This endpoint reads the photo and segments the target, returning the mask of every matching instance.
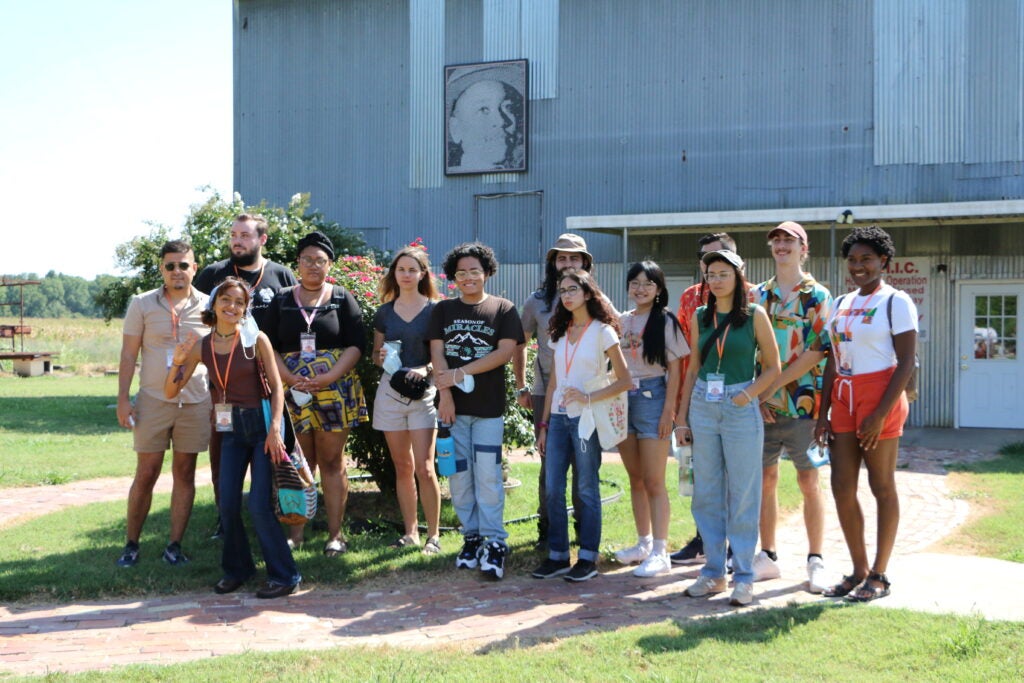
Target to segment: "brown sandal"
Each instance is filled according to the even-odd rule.
[[[847,596],[852,591],[862,584],[863,579],[859,579],[853,575],[845,575],[840,583],[836,584],[822,592],[823,597],[835,598]]]

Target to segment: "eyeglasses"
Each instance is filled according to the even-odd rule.
[[[316,258],[307,256],[299,257],[299,262],[303,265],[309,267],[315,266],[319,268],[323,268],[329,263],[328,259],[320,257]]]
[[[177,266],[177,268],[182,271],[187,271],[192,268],[193,264],[185,261],[178,262],[168,262],[163,264],[164,270],[168,272],[173,272]]]
[[[477,268],[472,268],[467,270],[459,270],[455,272],[455,278],[458,280],[464,280],[470,278],[481,278],[484,274],[484,270]]]
[[[573,285],[566,288],[560,288],[556,291],[561,298],[567,295],[573,296],[582,290],[581,286]]]
[[[657,284],[652,281],[641,281],[633,280],[628,283],[628,287],[632,289],[649,289],[656,288]]]
[[[711,273],[709,272],[705,274],[705,278],[708,282],[717,281],[724,281],[728,279],[733,276],[733,272],[726,271],[725,272],[715,273]]]

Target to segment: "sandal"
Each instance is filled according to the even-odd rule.
[[[403,535],[387,547],[389,548],[398,549],[413,546],[419,547],[419,539],[409,535]]]
[[[343,540],[333,540],[327,542],[324,547],[323,552],[324,556],[330,558],[336,557],[348,551],[347,542]]]
[[[422,552],[425,555],[433,555],[441,553],[441,548],[438,536],[430,536],[424,545]]]
[[[852,575],[845,575],[841,582],[823,591],[822,595],[825,597],[834,598],[847,596],[850,592],[855,590],[858,586],[862,584],[862,580]]]
[[[846,599],[851,602],[868,602],[890,595],[890,583],[885,573],[870,573],[867,578],[860,584],[852,594],[846,596]]]

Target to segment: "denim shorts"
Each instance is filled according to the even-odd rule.
[[[658,426],[665,404],[667,392],[666,381],[664,377],[652,377],[639,380],[639,389],[629,391],[628,398],[628,433],[636,435],[638,439],[658,439]]]

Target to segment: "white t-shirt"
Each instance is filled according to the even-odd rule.
[[[832,348],[836,355],[836,370],[843,376],[861,375],[886,370],[896,365],[897,361],[892,336],[911,330],[918,330],[918,312],[910,296],[885,283],[878,291],[869,296],[863,296],[855,291],[841,297],[831,311],[826,327],[828,331]],[[888,315],[889,298],[892,298],[891,322]]]
[[[631,311],[620,315],[620,324],[622,331],[621,346],[632,380],[638,380],[664,376],[667,368],[660,365],[648,363],[644,357],[643,334],[649,319],[650,312],[638,315]],[[665,321],[665,339],[666,363],[670,362],[690,354],[690,349],[681,331],[673,318],[664,315]]]
[[[557,386],[553,396],[551,409],[552,413],[563,412],[572,417],[579,416],[584,406],[578,403],[565,406],[561,395],[565,388],[572,387],[582,390],[585,382],[606,372],[607,364],[606,350],[619,343],[618,335],[611,326],[593,320],[576,344],[569,344],[567,334],[559,338],[557,342],[548,341],[548,346],[553,349],[554,370]]]

